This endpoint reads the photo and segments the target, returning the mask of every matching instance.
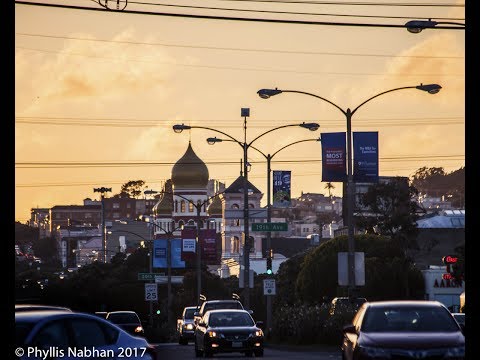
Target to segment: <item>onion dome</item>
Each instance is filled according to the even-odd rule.
[[[219,196],[215,196],[213,200],[208,207],[207,212],[209,216],[222,216],[222,204],[221,200]]]
[[[161,196],[159,200],[152,209],[155,216],[160,217],[163,215],[171,216],[173,211],[172,183],[171,180],[167,180],[164,187],[164,191]]]
[[[171,177],[173,184],[176,189],[195,189],[206,188],[209,180],[209,173],[206,164],[196,155],[191,146],[189,141],[188,147],[185,153],[176,163],[173,167]]]

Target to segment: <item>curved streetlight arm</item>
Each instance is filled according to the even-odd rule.
[[[351,112],[352,117],[354,113],[362,106],[368,102],[380,96],[394,91],[406,89],[417,89],[417,86],[409,86],[405,87],[401,87],[388,90],[375,95],[366,100],[359,105],[352,111]]]
[[[345,115],[346,115],[346,111],[339,106],[333,102],[325,98],[318,95],[312,93],[294,90],[281,90],[281,92],[297,93],[307,95],[318,98],[330,104],[335,107],[339,110]]]
[[[268,157],[268,155],[267,155],[259,149],[253,146],[250,146],[250,147],[258,152],[262,155],[267,159]],[[228,139],[217,139],[218,141],[225,142],[235,142],[235,141]]]
[[[290,127],[295,127],[300,126],[304,124],[300,123],[301,124],[293,124],[285,125],[273,128],[261,134],[255,138],[247,144],[247,147],[249,147],[257,140],[267,134],[280,129]]]
[[[277,153],[290,146],[300,143],[310,141],[321,141],[321,139],[319,138],[317,139],[306,139],[297,141],[284,146],[283,147],[279,149],[271,155],[270,154],[270,159],[274,157]]]
[[[222,131],[212,128],[200,126],[190,126],[189,129],[201,129],[213,131],[221,134],[227,137],[238,144],[243,148],[244,144],[236,139],[230,135]]]

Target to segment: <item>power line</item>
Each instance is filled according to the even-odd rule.
[[[377,15],[349,14],[327,13],[300,12],[280,11],[269,10],[247,9],[232,8],[212,7],[208,7],[187,5],[183,5],[159,3],[151,3],[130,1],[131,4],[148,5],[161,6],[165,7],[186,8],[191,9],[214,10],[225,11],[248,12],[260,13],[277,14],[302,15],[315,16],[345,17],[365,18],[388,19],[421,19],[425,17],[411,16],[385,16]],[[464,18],[434,18],[437,20],[457,20],[464,21]],[[225,1],[234,1],[232,0],[222,0]],[[306,4],[311,4],[313,3],[306,2]],[[284,3],[280,1],[276,3]],[[425,18],[426,20],[429,18]]]
[[[174,17],[179,17],[195,19],[223,20],[234,21],[254,22],[277,23],[289,24],[308,25],[350,26],[361,27],[401,28],[405,29],[405,25],[387,24],[357,23],[327,22],[299,20],[266,19],[258,18],[226,17],[224,16],[202,15],[173,13],[165,13],[145,11],[128,10],[118,11],[110,11],[103,8],[96,8],[80,6],[67,5],[43,3],[39,3],[24,1],[20,1],[16,0],[14,4],[25,5],[52,7],[75,10],[100,11],[119,14],[120,13],[125,14],[148,15]],[[466,27],[436,25],[433,29],[465,30]]]
[[[176,164],[176,162],[168,162],[146,161],[139,162],[137,161],[124,162],[120,161],[116,162],[89,162],[75,161],[53,162],[15,162],[15,168],[65,168],[106,167],[133,167],[156,166],[172,166]],[[431,159],[446,159],[460,160],[464,159],[464,155],[424,155],[420,156],[381,157],[379,159],[386,162],[405,161]],[[301,159],[295,160],[292,159],[288,160],[280,160],[272,161],[272,163],[312,163],[317,162],[321,163],[322,159]],[[238,166],[238,161],[204,161],[208,165],[233,165]],[[263,160],[252,160],[251,164],[263,164],[267,162]]]
[[[23,33],[16,33],[16,35],[35,37],[51,38],[56,39],[63,39],[85,41],[134,45],[156,46],[185,48],[192,48],[213,50],[230,51],[255,52],[274,53],[296,54],[309,55],[347,56],[372,57],[378,57],[413,58],[444,59],[464,59],[464,56],[446,56],[418,55],[400,55],[378,54],[345,53],[341,52],[324,52],[304,51],[286,50],[264,49],[235,48],[227,47],[206,46],[192,45],[184,45],[160,43],[153,43],[118,40],[96,39],[77,37],[73,37],[54,35]],[[46,51],[46,50],[31,49],[31,50]]]

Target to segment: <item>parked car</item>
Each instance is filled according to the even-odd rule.
[[[194,314],[194,325],[197,326],[201,318],[209,311],[219,309],[237,309],[244,310],[242,303],[238,300],[205,300],[201,305],[198,310]]]
[[[367,299],[363,297],[357,297],[353,298],[345,297],[336,297],[331,301],[330,305],[329,312],[330,315],[334,315],[339,308],[346,307],[352,308],[356,311],[363,303],[367,302]]]
[[[72,311],[70,308],[58,306],[51,305],[33,304],[15,304],[15,312],[25,311],[44,310],[59,310]]]
[[[91,358],[127,358],[131,360],[155,360],[157,355],[154,347],[149,344],[144,338],[132,336],[118,326],[91,314],[60,310],[39,310],[37,311],[21,311],[15,313],[15,348],[21,348],[24,352],[16,358],[23,360],[42,359],[46,358],[57,359],[65,358],[69,360]],[[30,349],[37,349],[47,353],[41,355],[30,353]]]
[[[404,300],[400,301],[367,302],[363,304],[356,313],[351,324],[343,328],[344,337],[341,346],[343,360],[396,359],[406,360],[411,359],[450,359],[460,360],[465,359],[465,337],[460,326],[446,307],[438,301],[411,301]]]
[[[106,317],[108,314],[108,312],[104,311],[97,311],[99,312],[95,312],[94,314],[99,317],[103,318],[107,318]]]
[[[197,309],[197,306],[192,306],[188,307],[185,307],[182,313],[182,317],[177,320],[177,332],[179,337],[178,341],[180,345],[187,345],[189,341],[194,340],[194,332],[195,328],[194,321],[194,314]]]
[[[123,329],[129,333],[136,336],[144,336],[144,330],[139,317],[136,312],[132,311],[112,311],[114,312],[108,312],[105,319],[115,324]]]
[[[195,330],[195,356],[200,357],[204,355],[209,357],[216,353],[223,353],[240,352],[248,356],[255,354],[256,358],[264,355],[264,335],[259,323],[256,324],[248,311],[245,310],[223,309],[221,310],[209,310],[200,320]]]

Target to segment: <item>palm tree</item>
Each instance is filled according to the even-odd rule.
[[[327,182],[325,186],[325,187],[328,191],[330,199],[332,197],[331,192],[331,190],[335,188],[335,187],[331,182]]]

